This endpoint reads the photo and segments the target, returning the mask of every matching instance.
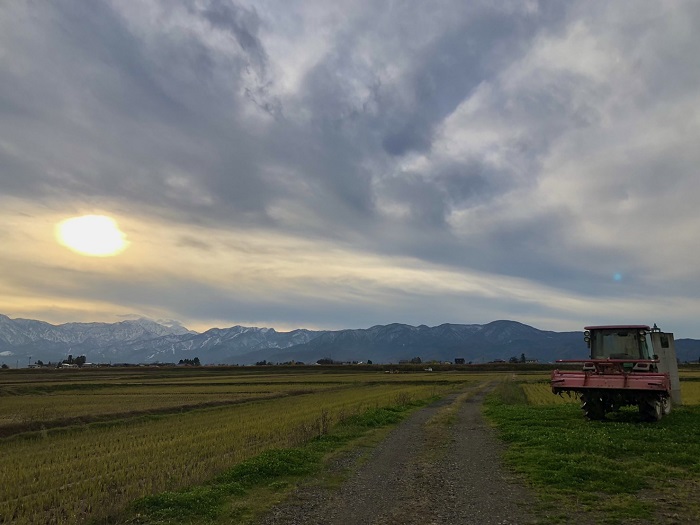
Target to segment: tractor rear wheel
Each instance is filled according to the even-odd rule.
[[[661,401],[663,415],[665,416],[670,414],[672,409],[672,402],[670,397],[668,396],[664,396]]]
[[[649,397],[642,400],[639,404],[639,409],[640,415],[643,421],[651,422],[655,422],[660,420],[664,412],[661,399],[658,397]]]
[[[586,418],[590,420],[601,420],[605,419],[606,408],[606,404],[600,395],[592,393],[581,395],[581,407]]]

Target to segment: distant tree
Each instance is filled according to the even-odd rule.
[[[36,365],[42,367],[40,366],[44,366],[44,364],[42,360],[37,360],[36,363]]]
[[[417,356],[417,357],[412,358],[410,361],[411,364],[420,364],[422,363],[422,359],[421,358]]]
[[[371,365],[372,364],[373,364],[372,360],[368,359],[367,362],[367,364]]]
[[[7,364],[3,363],[0,368],[3,369],[7,369],[10,367]]]
[[[74,363],[80,367],[82,367],[86,362],[86,356],[82,355],[75,358]]]
[[[334,361],[329,357],[325,357],[320,359],[315,362],[320,365],[330,365],[334,363]]]
[[[521,353],[520,361],[521,363],[525,363],[526,361],[526,357],[524,353]]]
[[[515,356],[511,356],[509,360],[509,363],[518,363],[519,361],[519,359]]]
[[[193,358],[195,359],[181,359],[178,363],[178,365],[197,366],[201,366],[201,364],[198,357]]]
[[[264,366],[272,363],[268,363],[266,360],[262,360],[255,363],[256,366]]]

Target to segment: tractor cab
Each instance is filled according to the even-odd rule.
[[[590,349],[590,359],[635,360],[655,360],[651,335],[651,328],[646,325],[622,325],[620,326],[591,326],[585,327],[584,338]],[[634,362],[624,362],[623,367],[627,369],[632,369],[636,366]],[[649,371],[649,366],[644,366],[645,370]]]

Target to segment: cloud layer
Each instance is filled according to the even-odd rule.
[[[508,317],[549,329],[572,329],[599,322],[657,323],[684,336],[700,337],[695,318],[700,302],[698,210],[700,151],[700,70],[696,61],[700,7],[696,2],[453,2],[427,3],[224,1],[81,2],[66,0],[49,4],[10,3],[0,8],[0,233],[1,243],[0,312],[52,321],[107,320],[132,312],[179,319],[194,329],[235,324],[321,328],[360,327],[395,321],[412,323],[481,322]],[[112,215],[129,237],[130,249],[110,261],[89,259],[64,251],[52,237],[53,225],[66,217],[91,213]]]

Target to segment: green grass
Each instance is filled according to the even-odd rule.
[[[322,470],[326,459],[371,432],[397,424],[415,409],[435,401],[435,398],[384,408],[376,408],[348,418],[325,434],[298,448],[270,450],[241,463],[204,485],[194,486],[182,491],[162,493],[137,500],[126,515],[110,519],[111,523],[150,524],[188,524],[251,523],[270,506],[279,501],[300,482],[310,475]]]
[[[226,502],[232,498],[246,496],[253,488],[266,486],[274,490],[284,490],[290,486],[289,480],[309,475],[318,470],[321,466],[322,454],[308,447],[296,449],[284,449],[267,451],[238,465],[206,485],[192,487],[184,491],[176,492],[166,492],[140,499],[133,506],[136,515],[132,523],[213,523],[224,514]]]
[[[681,407],[658,423],[640,423],[636,410],[623,410],[608,421],[588,421],[583,418],[580,408],[574,404],[543,406],[529,406],[518,393],[519,385],[506,383],[489,397],[485,405],[485,414],[496,426],[502,439],[509,443],[506,461],[527,479],[539,496],[543,522],[565,523],[573,517],[590,517],[593,523],[638,523],[639,519],[655,523],[664,523],[664,508],[676,507],[676,513],[692,512],[686,504],[687,490],[682,498],[676,487],[695,486],[700,478],[700,407]]]

